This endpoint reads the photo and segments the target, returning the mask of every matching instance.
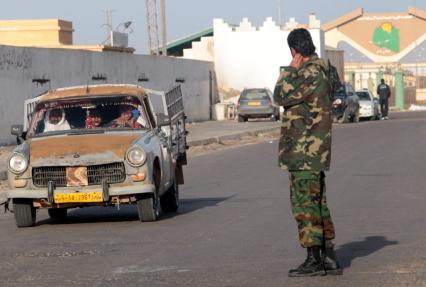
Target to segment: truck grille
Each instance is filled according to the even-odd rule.
[[[118,163],[113,163],[101,165],[97,165],[87,166],[88,184],[91,185],[100,185],[104,179],[109,183],[119,183],[124,181],[126,176],[124,164],[122,162]],[[58,166],[54,167],[34,167],[32,170],[32,177],[34,186],[39,187],[47,187],[49,181],[53,181],[57,187],[67,187],[66,176],[66,167]]]

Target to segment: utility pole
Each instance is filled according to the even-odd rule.
[[[160,0],[161,19],[162,41],[162,55],[167,56],[167,43],[166,24],[166,5],[165,0]]]
[[[159,50],[160,44],[159,45],[158,24],[157,11],[156,0],[146,0],[146,20],[147,24],[148,42],[148,46],[150,54],[154,55],[158,55],[159,54]]]
[[[106,39],[102,44],[110,45],[111,46],[113,45],[112,41],[112,37],[111,37],[113,29],[113,19],[112,12],[114,12],[114,10],[107,9],[105,12],[106,16],[106,24],[102,25],[102,27],[105,26],[106,28],[106,35],[107,33]]]

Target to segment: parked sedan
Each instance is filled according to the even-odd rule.
[[[332,113],[334,121],[342,123],[353,122],[359,122],[359,99],[353,88],[351,84],[344,84],[335,92],[332,107]]]
[[[240,122],[244,122],[248,120],[248,118],[269,118],[273,121],[279,120],[280,116],[280,111],[279,106],[275,104],[273,100],[273,96],[270,90],[266,88],[260,89],[244,89],[239,98],[237,106],[238,120]]]
[[[360,111],[360,118],[366,118],[372,120],[376,120],[380,119],[380,115],[379,106],[377,99],[372,96],[371,92],[367,89],[362,89],[364,90],[356,91],[356,93],[359,97]]]

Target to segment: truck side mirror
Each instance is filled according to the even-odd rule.
[[[170,125],[170,119],[168,115],[167,117],[164,113],[160,113],[156,115],[157,119],[157,126],[159,127],[166,126]]]
[[[11,128],[11,134],[15,136],[20,137],[23,135],[23,125],[17,124],[19,125],[12,125]]]
[[[20,144],[25,141],[26,136],[26,132],[24,132],[22,123],[17,125],[12,125],[11,128],[11,134],[17,137],[17,143]]]

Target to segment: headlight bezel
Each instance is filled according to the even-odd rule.
[[[145,164],[146,163],[147,157],[146,153],[143,148],[136,146],[132,146],[126,153],[126,159],[127,163],[133,167],[139,167]],[[141,159],[135,159],[135,156],[139,156],[135,153],[140,153]]]
[[[9,157],[8,162],[8,170],[13,173],[16,174],[22,174],[27,170],[29,165],[29,161],[25,155],[21,153],[17,152],[15,152]],[[16,157],[21,157],[21,160],[22,158],[24,164],[23,168],[19,169],[19,170],[12,167],[12,160],[18,158]]]

